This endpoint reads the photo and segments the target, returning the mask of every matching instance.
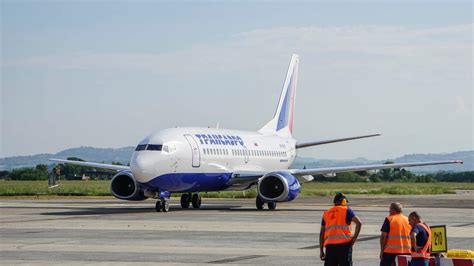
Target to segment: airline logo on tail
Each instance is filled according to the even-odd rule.
[[[285,81],[284,90],[286,90],[285,96],[279,112],[279,115],[277,127],[277,132],[287,126],[288,126],[291,133],[293,129],[294,103],[296,89],[297,75],[297,66],[298,56],[294,55],[290,64],[289,73],[288,71],[287,77]]]
[[[272,120],[265,125],[259,132],[266,134],[276,134],[280,135],[284,137],[290,137],[293,129],[293,125],[294,109],[296,92],[298,71],[298,65],[299,59],[298,55],[294,54],[293,53],[290,63],[279,101],[276,113]]]

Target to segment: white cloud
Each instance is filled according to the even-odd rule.
[[[430,65],[435,62],[458,56],[465,55],[465,51],[472,49],[471,35],[474,24],[456,26],[435,28],[416,28],[377,26],[315,27],[286,27],[254,30],[233,35],[228,41],[211,44],[200,44],[185,49],[163,53],[106,52],[82,51],[64,55],[43,55],[26,58],[6,63],[6,67],[34,67],[64,69],[119,69],[144,70],[169,73],[202,72],[217,65],[223,65],[227,67],[217,70],[231,72],[252,67],[249,60],[257,61],[257,65],[272,65],[283,57],[289,57],[292,52],[316,56],[337,57],[336,63],[341,60],[345,66],[356,67],[360,61],[387,67],[397,62],[379,59],[385,57],[402,59],[409,59],[415,57],[418,63]]]

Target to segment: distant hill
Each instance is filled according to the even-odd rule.
[[[362,157],[353,159],[344,160],[318,159],[306,157],[297,157],[291,168],[310,168],[357,165],[382,163],[387,161],[402,162],[425,161],[451,160],[464,160],[464,165],[440,165],[410,168],[414,172],[425,173],[429,172],[448,171],[458,172],[465,171],[474,171],[474,150],[469,151],[462,151],[450,153],[426,154],[415,154],[405,155],[398,158],[383,160],[370,160]],[[57,158],[78,157],[87,161],[110,163],[117,162],[127,165],[135,148],[130,146],[121,148],[105,148],[85,147],[73,148],[64,150],[55,154],[40,154],[28,156],[19,156],[0,158],[0,170],[10,170],[14,168],[29,167],[39,164],[51,164],[49,158]]]

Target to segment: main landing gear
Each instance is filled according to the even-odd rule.
[[[192,204],[192,207],[196,209],[199,209],[201,206],[201,197],[198,193],[194,194],[189,193],[185,194],[182,194],[180,202],[181,203],[181,207],[185,209],[189,208],[190,204]]]
[[[258,210],[262,210],[264,207],[265,202],[258,196],[256,198],[256,206]],[[268,202],[267,205],[269,210],[275,210],[277,205],[277,203],[275,202]]]

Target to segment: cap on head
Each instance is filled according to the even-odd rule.
[[[335,195],[333,203],[337,205],[346,205],[348,201],[348,200],[347,196],[342,193],[341,194],[340,192]]]

